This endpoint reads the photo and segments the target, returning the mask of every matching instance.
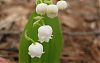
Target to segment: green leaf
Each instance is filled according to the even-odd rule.
[[[23,32],[22,33],[20,41],[19,57],[19,63],[59,63],[60,61],[60,57],[62,46],[63,40],[62,42],[62,37],[60,25],[59,21],[57,17],[52,19],[53,18],[49,18],[46,16],[45,15],[43,19],[46,25],[50,25],[53,29],[53,36],[51,40],[50,39],[49,43],[44,42],[43,44],[44,50],[45,53],[43,54],[41,58],[31,58],[28,54],[28,49],[29,45],[33,42],[29,42],[29,41],[25,39],[25,34],[24,36],[25,32],[26,31],[27,31],[27,35],[35,41],[38,41],[38,30],[39,26],[37,26],[33,27],[33,23],[37,20],[32,19],[35,18],[33,17],[40,16],[35,13],[37,12],[33,12],[29,19],[29,20]],[[42,23],[41,21],[40,23]]]

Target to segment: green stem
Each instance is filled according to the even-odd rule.
[[[40,0],[41,3],[44,3],[42,2],[44,1]]]
[[[39,0],[36,0],[36,1],[37,6],[40,2]]]
[[[41,19],[43,25],[45,25],[45,23],[43,19],[43,16],[41,15],[42,18]]]
[[[51,2],[52,5],[54,3],[52,2],[54,1],[50,0]]]
[[[42,19],[42,24],[45,25],[44,19],[43,21]]]
[[[28,36],[26,30],[25,32],[25,38],[30,41],[34,43],[32,44],[35,44],[35,41],[29,37]]]
[[[42,25],[38,23],[39,27],[40,26]]]
[[[41,0],[36,0],[36,4],[39,4],[44,2]]]
[[[43,17],[42,16],[40,17],[36,17],[33,19],[38,20],[33,23],[33,27],[37,25],[41,26],[42,25],[38,23],[41,21],[42,21]]]
[[[37,16],[33,18],[35,20],[39,20],[43,18],[45,18],[41,16]]]

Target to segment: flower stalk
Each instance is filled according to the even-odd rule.
[[[41,0],[37,0],[37,4],[36,11],[34,11],[30,17],[28,22],[26,26],[25,27],[24,31],[22,33],[20,41],[19,59],[19,63],[60,63],[60,57],[62,46],[63,41],[62,40],[62,35],[61,31],[60,22],[57,16],[58,16],[59,7],[58,9],[57,5],[53,4],[52,0],[46,0],[48,1]],[[49,1],[49,5],[48,3]]]
[[[35,43],[35,41],[29,37],[28,36],[26,30],[25,32],[25,38],[29,41],[31,41],[34,45]]]

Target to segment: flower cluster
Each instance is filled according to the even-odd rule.
[[[39,44],[45,42],[49,42],[49,41],[52,37],[52,33],[53,31],[51,26],[47,25],[42,25],[44,26],[40,26],[38,29],[38,39],[40,40],[37,40],[41,43],[36,42],[32,39],[28,37],[26,33],[25,32],[25,37],[28,41],[29,40],[33,42],[29,47],[28,50],[29,52],[28,53],[31,57],[32,58],[36,57],[41,58],[41,56],[44,52],[43,53],[43,48],[42,44]]]
[[[57,16],[58,14],[58,10],[63,10],[68,7],[68,5],[66,1],[58,1],[56,5],[52,4],[48,5],[45,3],[41,3],[36,6],[36,10],[37,14],[44,15],[46,13],[48,17],[53,18]]]
[[[29,46],[28,50],[29,52],[28,53],[31,57],[32,58],[36,57],[41,58],[41,56],[44,52],[43,51],[43,45],[41,43],[45,42],[49,42],[53,35],[52,36],[53,31],[52,27],[49,25],[43,25],[38,28],[38,32],[37,37],[38,35],[38,40],[39,42],[34,41],[34,40],[29,37],[28,37],[26,33],[25,34],[26,39],[32,41],[30,42],[34,42]],[[32,24],[35,25],[33,26],[40,25],[39,23],[42,19],[44,17],[40,17],[45,14],[47,14],[48,17],[53,18],[57,16],[58,14],[58,10],[65,10],[63,9],[67,8],[68,5],[66,1],[58,1],[56,5],[52,4],[48,5],[44,3],[41,3],[37,5],[36,10],[37,14],[40,14],[41,16],[38,16],[33,19],[38,20]]]

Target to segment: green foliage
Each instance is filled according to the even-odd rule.
[[[62,38],[60,25],[59,21],[57,17],[56,18],[52,18],[52,19],[47,17],[46,14],[43,19],[46,25],[50,25],[53,29],[53,36],[51,40],[50,39],[49,43],[46,42],[42,43],[44,48],[44,52],[45,52],[42,56],[41,58],[31,58],[28,54],[28,49],[29,45],[33,42],[28,41],[25,37],[25,33],[27,30],[27,34],[30,38],[35,39],[33,40],[37,42],[38,38],[38,30],[39,26],[38,25],[34,26],[34,22],[36,25],[35,21],[36,23],[36,19],[33,18],[40,15],[35,14],[37,13],[35,12],[33,12],[29,19],[29,20],[23,32],[22,33],[20,41],[20,45],[19,56],[19,63],[59,63],[60,59],[60,55],[62,47]],[[42,21],[40,21],[40,25],[42,25]]]

